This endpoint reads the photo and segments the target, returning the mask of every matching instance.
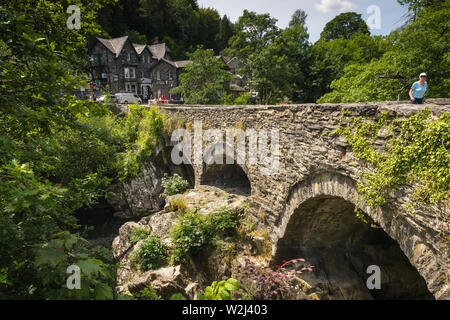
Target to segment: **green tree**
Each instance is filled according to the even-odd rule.
[[[264,104],[277,103],[287,98],[296,102],[301,101],[304,87],[306,67],[306,58],[309,47],[308,37],[310,37],[302,25],[296,25],[283,31],[280,36],[261,50],[250,55],[248,59],[248,66],[252,73],[250,82],[253,88],[259,92],[259,99]]]
[[[391,41],[380,36],[371,36],[367,34],[355,34],[349,39],[340,38],[335,40],[328,41],[320,40],[313,45],[310,52],[309,71],[308,70],[309,80],[306,92],[308,101],[313,102],[325,94],[331,91],[330,86],[333,80],[339,79],[345,74],[344,70],[348,66],[355,63],[366,63],[372,61],[372,59],[380,58],[391,46]]]
[[[346,13],[342,13],[326,24],[324,29],[321,34],[320,39],[325,41],[329,41],[341,38],[350,39],[353,34],[359,33],[370,34],[369,28],[366,23],[362,18],[361,15],[353,12]]]
[[[264,48],[272,42],[280,34],[280,30],[276,25],[277,19],[271,18],[269,14],[258,14],[254,12],[249,12],[248,10],[244,10],[243,14],[239,19],[236,25],[236,33],[230,40],[228,54],[231,56],[235,56],[245,62],[251,54]]]
[[[359,63],[350,65],[345,69],[345,73],[342,77],[331,84],[332,91],[321,98],[318,102],[345,102],[374,101],[408,99],[407,93],[413,82],[417,81],[419,73],[426,71],[429,76],[429,90],[426,97],[448,97],[450,84],[448,76],[450,72],[449,65],[449,41],[448,22],[450,18],[450,0],[426,6],[418,12],[416,21],[408,24],[404,31],[398,31],[391,33],[392,47],[383,56],[368,63]]]
[[[201,48],[200,48],[188,56],[193,61],[185,67],[184,71],[180,76],[180,85],[176,88],[172,90],[172,94],[181,94],[184,98],[186,103],[191,104],[220,104],[221,97],[226,89],[228,84],[231,79],[231,75],[223,69],[224,64],[221,60],[216,58],[213,51]]]
[[[303,10],[299,9],[295,11],[295,12],[292,16],[291,20],[289,24],[289,27],[293,27],[298,25],[303,26],[307,31],[306,24],[307,15],[306,12]]]
[[[209,49],[213,49],[215,53],[219,53],[219,49],[217,41],[217,37],[219,33],[221,20],[219,13],[215,9],[209,8],[202,8],[198,10],[199,22],[199,26],[198,41],[205,47]]]
[[[147,39],[145,35],[142,35],[138,32],[133,30],[129,30],[125,32],[124,31],[124,35],[128,36],[130,41],[133,43],[142,44],[146,44],[148,43]]]
[[[229,19],[226,15],[224,15],[221,20],[219,26],[219,32],[216,37],[217,44],[219,51],[221,51],[225,49],[228,45],[228,43],[230,39],[234,34],[234,25]]]
[[[84,240],[66,231],[77,226],[71,212],[94,199],[97,194],[92,190],[102,183],[95,175],[78,177],[66,185],[54,184],[50,181],[51,173],[58,158],[55,154],[59,147],[55,134],[78,126],[79,115],[93,116],[105,114],[105,110],[98,105],[76,100],[69,93],[79,90],[80,86],[85,85],[81,79],[86,59],[86,37],[101,32],[95,22],[96,12],[109,1],[77,1],[82,13],[81,29],[68,29],[66,23],[68,16],[60,1],[17,0],[3,3],[0,9],[0,43],[2,59],[0,59],[1,81],[0,94],[0,227],[2,234],[0,238],[0,267],[1,273],[0,298],[70,298],[64,291],[65,268],[77,260],[83,264],[82,271],[86,281],[80,297],[75,294],[74,298],[90,298],[95,290],[99,297],[112,297],[112,292],[108,282],[109,272],[101,262],[82,251]]]

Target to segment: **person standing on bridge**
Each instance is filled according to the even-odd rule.
[[[419,81],[415,82],[412,86],[409,93],[410,99],[413,105],[414,104],[423,104],[424,96],[428,88],[427,78],[427,74],[426,73],[422,73],[421,75],[420,73],[420,77]]]

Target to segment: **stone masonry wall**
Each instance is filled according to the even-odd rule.
[[[429,106],[435,116],[450,111],[450,105],[434,105],[413,106],[408,104],[388,103],[367,103],[363,104],[321,105],[241,106],[226,107],[222,106],[171,106],[162,108],[169,116],[176,115],[185,119],[189,126],[195,121],[201,121],[206,129],[228,129],[237,127],[243,129],[280,129],[280,154],[281,168],[278,175],[262,175],[258,165],[246,165],[245,170],[251,183],[251,194],[252,210],[272,232],[273,254],[275,254],[278,240],[282,238],[290,218],[296,208],[306,200],[323,195],[336,196],[352,202],[357,192],[355,186],[366,166],[352,157],[351,149],[341,137],[336,137],[328,134],[337,128],[342,107],[351,112],[350,116],[375,116],[383,111],[388,111],[392,116],[399,117],[409,116]],[[403,204],[408,202],[408,190],[403,189],[397,191],[383,208],[370,217],[392,238],[397,241],[400,247],[412,264],[424,278],[430,291],[439,299],[450,299],[449,247],[440,240],[449,234],[448,208],[439,208],[441,217],[423,210],[413,216],[404,211]],[[205,166],[195,166],[196,182],[200,181]],[[380,136],[380,145],[383,141]]]

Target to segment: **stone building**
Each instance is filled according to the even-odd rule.
[[[185,65],[183,61],[177,62],[172,61],[170,48],[164,43],[155,43],[151,45],[134,44],[130,42],[127,36],[111,39],[96,38],[98,39],[89,51],[89,59],[87,67],[90,78],[95,87],[100,90],[109,89],[112,93],[125,92],[133,92],[145,99],[151,97],[160,98],[163,94],[167,100],[171,98],[170,90],[178,85],[178,77],[181,72],[182,67]]]
[[[171,90],[179,85],[179,76],[187,64],[192,62],[188,60],[178,61],[172,61],[170,48],[164,43],[158,43],[157,37],[152,45],[133,44],[128,37],[124,37],[110,39],[98,38],[89,51],[89,57],[87,68],[91,82],[97,90],[103,91],[107,89],[113,93],[124,92],[132,92],[142,97],[144,101],[151,97],[160,98],[164,95],[165,99],[173,99],[178,100],[182,97],[172,95]],[[236,72],[238,65],[236,58],[229,58],[222,55],[216,57],[224,62],[224,69],[231,73],[233,78],[229,90],[236,95],[246,91],[240,77]]]

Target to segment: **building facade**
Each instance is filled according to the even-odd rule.
[[[112,39],[97,38],[97,40],[89,52],[89,60],[87,65],[87,69],[91,82],[96,90],[108,90],[113,93],[124,92],[132,92],[140,96],[145,100],[151,98],[160,98],[164,95],[167,100],[171,98],[170,90],[178,85],[178,76],[183,68],[177,68],[177,64],[171,60],[171,51],[165,43],[156,43],[149,45],[134,44],[130,42],[127,36],[118,38]]]
[[[192,62],[188,60],[178,61],[172,61],[170,48],[164,43],[158,43],[157,37],[153,45],[132,44],[128,37],[109,39],[97,38],[95,44],[90,48],[87,69],[93,91],[109,91],[113,94],[121,92],[132,92],[138,95],[145,101],[149,99],[159,99],[163,97],[167,100],[171,99],[180,100],[180,96],[171,95],[171,90],[179,85],[179,76],[187,64]],[[237,63],[236,58],[231,59],[221,55],[215,57],[224,61],[224,69],[231,73],[233,78],[230,89],[236,96],[245,91],[239,77],[236,73]]]

